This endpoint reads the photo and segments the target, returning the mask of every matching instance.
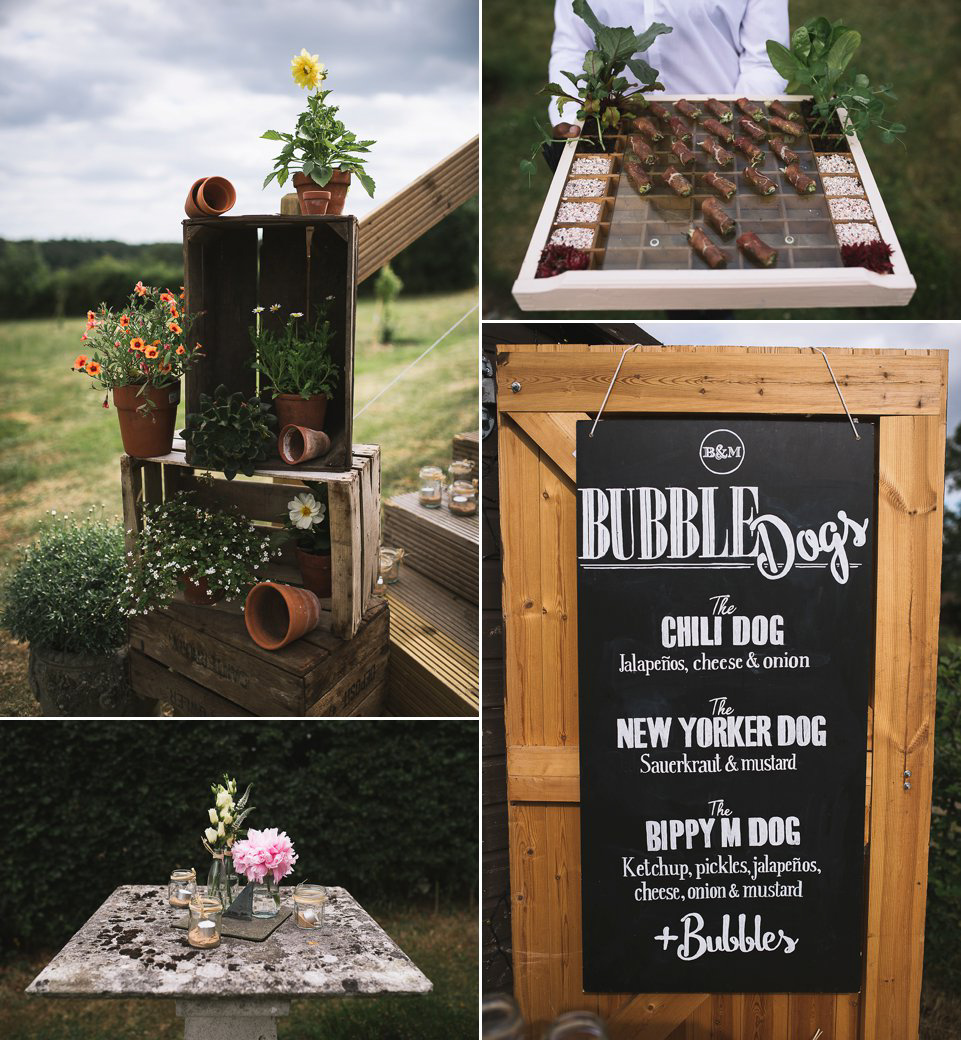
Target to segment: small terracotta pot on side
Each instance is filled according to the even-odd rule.
[[[283,427],[278,438],[278,454],[287,465],[297,465],[326,453],[330,448],[331,442],[329,437],[322,431],[295,425],[288,425]]]
[[[297,394],[281,394],[274,397],[273,406],[281,430],[291,425],[317,431],[322,431],[327,408],[328,398],[323,394],[312,395],[306,399]]]
[[[143,395],[138,395],[139,385],[131,384],[113,389],[112,394],[114,405],[117,410],[124,450],[128,456],[139,458],[150,458],[165,455],[171,451],[176,421],[177,407],[180,400],[180,381],[160,388],[149,386],[143,389]],[[154,407],[146,411],[138,410],[149,401]]]
[[[257,645],[266,650],[273,651],[279,650],[312,631],[319,624],[321,609],[320,599],[311,590],[272,582],[262,582],[252,587],[245,601],[244,618],[248,633]]]
[[[305,587],[322,599],[330,599],[332,592],[331,563],[331,556],[330,552],[323,554],[309,553],[297,546],[296,553],[298,564]]]
[[[327,213],[329,204],[331,197],[331,192],[318,190],[305,190],[302,196],[304,211],[307,215],[323,215]]]
[[[206,577],[202,577],[198,580],[186,575],[181,577],[180,582],[185,601],[191,605],[205,606],[212,605],[224,599],[224,590],[219,590],[215,593],[211,593]]]
[[[230,210],[236,202],[236,191],[231,182],[221,176],[199,178],[191,185],[185,205],[185,212],[190,217],[218,216]]]

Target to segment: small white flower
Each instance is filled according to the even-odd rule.
[[[273,303],[269,308],[272,313],[277,311],[281,308],[281,304],[277,303]]]
[[[262,306],[258,306],[252,309],[252,313],[256,314],[260,314],[264,311],[264,307]]]
[[[212,844],[216,842],[218,835],[217,830],[211,827],[206,829],[204,833],[206,839],[209,844]]]
[[[299,318],[304,316],[302,312],[291,312],[290,316],[294,318]]]
[[[218,821],[217,809],[213,808],[208,809],[208,813],[211,824],[216,824]]]

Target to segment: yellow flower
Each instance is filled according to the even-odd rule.
[[[318,61],[318,55],[309,55],[306,49],[302,49],[301,54],[293,57],[291,61],[291,73],[296,83],[304,89],[311,89],[318,86],[327,76],[326,66]]]

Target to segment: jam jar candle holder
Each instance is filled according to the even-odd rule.
[[[474,468],[474,462],[469,459],[455,459],[451,463],[448,469],[448,475],[451,483],[460,480],[472,481],[475,477]]]
[[[419,504],[426,508],[438,508],[442,505],[443,479],[443,472],[438,466],[424,466],[419,471]]]
[[[170,906],[181,909],[186,908],[197,891],[196,871],[192,868],[178,868],[171,872],[168,884],[168,902]]]
[[[314,929],[322,927],[327,896],[326,890],[323,886],[316,884],[300,884],[295,887],[293,894],[295,924],[302,929]]]
[[[217,947],[221,940],[221,927],[223,908],[220,900],[206,897],[197,893],[188,905],[188,923],[187,938],[190,945],[198,949],[211,949]]]
[[[379,578],[378,585],[386,585],[395,584],[399,579],[401,562],[405,555],[405,550],[401,548],[382,547],[379,551]]]
[[[458,480],[451,485],[448,498],[448,508],[450,512],[460,516],[468,517],[477,514],[477,490],[472,481]]]

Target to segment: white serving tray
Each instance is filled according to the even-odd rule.
[[[917,286],[908,266],[866,158],[857,138],[847,137],[850,152],[856,164],[881,237],[892,247],[893,274],[878,274],[863,268],[846,267],[695,270],[572,270],[549,278],[534,278],[539,257],[547,241],[576,150],[577,138],[568,141],[549,189],[512,293],[523,311],[586,311],[656,309],[702,309],[875,306],[903,306],[911,300]],[[711,97],[734,103],[735,95],[655,95],[650,99],[669,103],[683,98],[701,102]],[[777,95],[783,103],[807,100],[807,96]]]

